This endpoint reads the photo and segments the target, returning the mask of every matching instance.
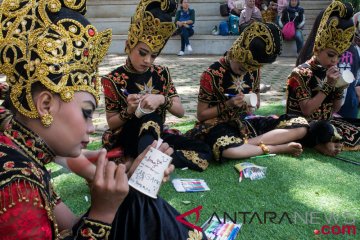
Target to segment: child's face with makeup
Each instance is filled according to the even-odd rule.
[[[42,136],[46,134],[45,140],[48,146],[53,150],[56,155],[67,157],[76,157],[80,155],[81,149],[86,148],[90,140],[89,137],[95,130],[92,120],[93,114],[95,110],[96,104],[94,96],[90,93],[80,91],[82,92],[75,92],[73,99],[69,102],[64,102],[58,97],[54,100],[58,102],[56,110],[50,113],[54,119],[50,127],[48,128],[44,128]]]
[[[317,57],[316,57],[318,62],[324,67],[328,69],[329,68],[333,66],[337,65],[340,55],[333,49],[329,48],[325,48],[325,49],[318,51]]]
[[[135,70],[141,73],[147,71],[150,66],[151,66],[158,55],[158,53],[156,53],[152,52],[150,48],[144,43],[143,42],[139,42],[130,52],[129,56],[131,63]]]

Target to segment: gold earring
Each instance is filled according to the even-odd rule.
[[[41,117],[41,122],[43,125],[43,126],[47,128],[51,126],[49,125],[51,125],[53,120],[53,116],[51,114],[47,113],[42,116]]]

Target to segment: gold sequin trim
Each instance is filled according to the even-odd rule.
[[[97,240],[98,239],[109,239],[110,232],[111,230],[111,226],[94,221],[90,219],[85,218],[83,219],[84,223],[83,227],[80,228],[80,232],[81,236],[85,237],[89,237],[89,239]]]
[[[160,127],[156,122],[152,121],[147,121],[149,122],[144,123],[140,129],[139,133],[139,137],[141,135],[144,130],[149,130],[150,127],[154,128],[155,131],[159,139],[160,137]]]
[[[208,167],[208,163],[209,164],[207,160],[203,159],[200,158],[197,152],[193,151],[185,150],[181,150],[181,151],[185,157],[186,158],[191,161],[202,169],[204,170]]]
[[[149,11],[147,11],[148,6],[156,2],[160,3],[161,10],[164,11],[169,9],[170,5],[168,0],[141,0],[138,5],[135,13],[132,18],[128,33],[128,40],[127,45],[125,49],[127,53],[136,46],[138,42],[143,42],[150,48],[152,52],[160,52],[169,38],[171,37],[176,28],[175,24],[172,22],[162,22],[157,18]]]
[[[341,29],[339,26],[339,17],[332,18],[332,14],[335,12],[338,12],[340,17],[346,17],[348,9],[342,1],[335,0],[327,7],[322,17],[317,33],[315,40],[314,47],[313,51],[318,51],[322,50],[326,48],[330,48],[336,50],[339,55],[346,51],[350,46],[355,32],[355,26],[351,25],[346,29]]]
[[[301,117],[296,117],[298,118],[293,118],[289,120],[285,120],[280,122],[277,126],[276,128],[281,129],[279,128],[284,128],[294,125],[304,125],[308,126],[308,122],[305,118]]]
[[[240,62],[246,70],[250,72],[255,70],[259,68],[262,64],[255,60],[250,50],[250,45],[255,38],[259,38],[263,40],[266,44],[266,48],[265,50],[266,54],[271,55],[276,52],[276,48],[275,44],[274,37],[270,29],[263,23],[258,22],[254,22],[249,26],[241,33],[239,37],[232,46],[229,51],[229,55],[230,59],[235,60]]]
[[[187,240],[202,240],[203,238],[203,233],[195,229],[193,230],[189,230],[188,235],[189,233]]]
[[[99,33],[93,25],[84,26],[81,22],[71,18],[65,18],[53,23],[50,16],[57,13],[62,9],[61,1],[38,0],[22,1],[18,0],[14,1],[2,1],[1,10],[1,22],[0,49],[1,53],[0,64],[0,72],[7,76],[6,80],[10,87],[10,98],[14,107],[22,114],[30,118],[35,118],[39,117],[33,98],[32,86],[39,82],[54,93],[58,93],[63,101],[68,102],[72,99],[75,91],[83,91],[91,93],[98,103],[100,96],[100,82],[98,78],[98,66],[106,54],[112,39],[111,29]],[[74,10],[85,11],[85,1],[68,1],[64,4]]]
[[[218,138],[216,142],[213,146],[213,153],[216,161],[217,159],[217,162],[220,158],[220,149],[221,147],[225,147],[231,144],[236,143],[241,143],[242,141],[241,139],[233,136],[231,137],[227,136],[223,136],[223,137]]]

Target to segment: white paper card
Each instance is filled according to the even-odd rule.
[[[144,158],[134,172],[129,180],[129,185],[135,189],[153,198],[157,198],[157,194],[159,190],[164,176],[164,172],[168,167],[171,162],[172,158],[171,157],[152,147],[147,153]]]

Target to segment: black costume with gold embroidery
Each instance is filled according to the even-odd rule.
[[[79,222],[74,227],[71,232],[65,232],[59,233],[54,214],[54,208],[61,201],[54,191],[50,181],[50,175],[44,165],[54,160],[55,156],[43,141],[30,130],[15,120],[12,119],[3,134],[0,135],[0,224],[0,233],[4,238],[10,231],[16,240],[22,237],[30,238],[37,237],[44,239],[107,239],[110,233],[111,226],[100,222],[89,219],[84,215]]]
[[[324,143],[330,140],[331,136],[341,135],[345,146],[344,146],[346,150],[356,150],[360,149],[360,123],[359,119],[351,119],[333,118],[334,101],[342,98],[344,89],[332,87],[326,83],[326,73],[327,69],[321,66],[313,57],[305,63],[295,68],[288,78],[287,87],[287,99],[286,112],[290,114],[295,114],[301,116],[303,116],[299,103],[304,100],[311,99],[320,91],[324,92],[327,95],[325,99],[321,104],[311,115],[306,118],[310,121],[319,121],[323,120],[330,121],[330,123],[336,127],[336,132],[331,128],[327,128],[326,132],[332,131],[332,133],[327,141],[323,140],[317,140],[307,146],[312,147],[318,143]],[[312,136],[312,138],[323,138],[322,133],[319,131],[317,135]],[[306,144],[307,141],[303,142]]]
[[[169,71],[166,67],[153,65],[145,72],[139,73],[134,69],[128,59],[125,65],[121,66],[102,78],[106,107],[107,112],[116,113],[125,123],[121,128],[104,134],[105,147],[110,148],[120,145],[124,148],[125,154],[135,158],[149,145],[160,137],[174,148],[173,163],[178,167],[186,166],[200,171],[207,167],[207,160],[211,153],[207,145],[202,143],[164,131],[163,126],[167,110],[171,108],[173,98],[178,96],[170,76]],[[119,239],[130,240],[136,239],[147,240],[165,240],[206,239],[205,234],[193,230],[176,220],[179,213],[165,201],[159,197],[153,199],[131,188],[128,195],[119,208],[112,227],[110,238],[115,240]],[[160,53],[168,39],[175,29],[175,25],[172,21],[170,13],[176,10],[176,0],[140,0],[130,24],[127,44],[125,49],[128,55],[140,41],[150,47],[151,53]],[[165,98],[165,103],[154,112],[138,118],[132,114],[126,112],[127,105],[126,94],[139,94],[140,93],[162,94]]]
[[[224,94],[236,94],[243,91],[247,92],[249,88],[253,88],[257,91],[258,80],[253,81],[254,87],[251,85],[248,77],[246,82],[239,76],[232,72],[229,62],[225,56],[213,64],[202,74],[200,82],[200,88],[198,100],[202,102],[207,103],[209,107],[217,106],[220,114],[218,117],[201,122],[196,123],[195,127],[186,134],[191,137],[201,139],[208,143],[212,148],[216,160],[222,160],[221,155],[222,151],[226,149],[242,145],[247,138],[252,138],[277,128],[294,128],[308,126],[307,122],[304,118],[287,115],[283,115],[279,117],[255,117],[248,119],[243,119],[241,115],[246,114],[247,107],[243,104],[243,108],[231,108],[226,106],[225,103],[229,98]]]
[[[329,49],[336,51],[338,56],[342,55],[351,45],[355,32],[355,28],[352,18],[354,10],[351,3],[334,0],[322,13],[318,29],[313,29],[316,33],[313,50],[313,54],[312,58],[294,69],[288,78],[287,85],[287,104],[286,109],[287,113],[296,114],[300,116],[304,116],[300,106],[301,101],[312,99],[320,92],[326,95],[325,99],[321,103],[319,107],[313,111],[311,115],[306,117],[310,122],[310,128],[304,142],[310,147],[329,142],[343,141],[345,150],[360,150],[360,123],[359,119],[350,119],[334,118],[334,103],[340,101],[343,96],[344,88],[337,88],[327,83],[326,74],[327,68],[323,67],[316,59],[320,52]]]
[[[152,65],[146,72],[140,74],[134,70],[128,60],[126,64],[116,69],[102,78],[102,83],[104,90],[106,109],[107,112],[118,112],[120,118],[127,120],[124,126],[113,132],[108,130],[104,137],[104,146],[109,149],[119,146],[123,147],[125,155],[135,158],[154,140],[156,140],[160,137],[176,150],[173,155],[173,164],[178,168],[187,167],[200,171],[205,170],[211,157],[211,152],[207,145],[202,142],[196,140],[192,140],[180,135],[171,133],[163,127],[164,125],[167,109],[164,107],[160,107],[153,113],[138,118],[133,114],[126,117],[127,102],[126,100],[127,94],[144,93],[159,94],[163,95],[171,101],[171,98],[178,96],[170,75],[168,68],[156,65]],[[152,137],[142,137],[150,135]]]
[[[54,153],[50,150],[42,139],[14,119],[11,113],[7,112],[6,108],[10,105],[19,117],[21,114],[24,119],[36,119],[48,128],[52,123],[54,117],[49,113],[41,115],[34,101],[34,95],[35,89],[45,89],[58,96],[63,102],[69,102],[73,99],[75,92],[84,91],[92,95],[97,102],[99,98],[99,91],[100,83],[97,78],[98,74],[97,68],[107,51],[111,41],[111,30],[99,32],[88,21],[83,15],[86,9],[86,1],[34,0],[15,1],[11,0],[3,0],[0,9],[0,22],[2,30],[0,34],[0,72],[6,75],[6,80],[9,88],[1,86],[1,98],[6,98],[5,109],[1,109],[0,160],[0,236],[4,239],[57,239],[65,237],[69,239],[107,239],[110,233],[111,225],[88,219],[85,215],[73,229],[59,234],[54,212],[55,206],[61,202],[51,187],[50,175],[43,165],[55,159]]]

